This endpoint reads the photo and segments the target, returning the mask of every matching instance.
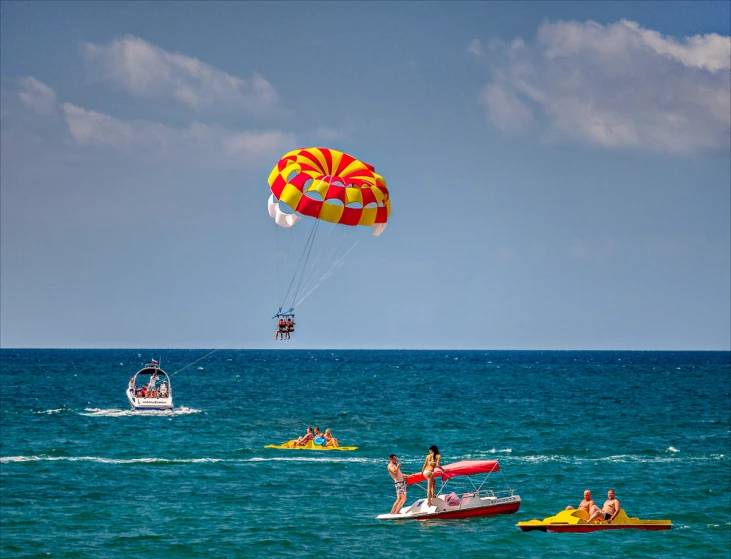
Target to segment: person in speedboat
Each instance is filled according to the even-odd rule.
[[[427,502],[428,506],[432,506],[432,502],[431,500],[434,496],[436,482],[434,478],[434,470],[440,466],[441,455],[436,445],[429,446],[429,453],[426,457],[424,464],[422,468],[422,473],[427,480]]]
[[[398,513],[405,502],[407,497],[407,491],[403,473],[400,470],[402,463],[397,461],[396,455],[392,454],[389,457],[388,471],[394,482],[396,493],[396,500],[393,505],[390,514],[394,514]]]
[[[591,492],[588,489],[584,491],[584,497],[578,506],[578,510],[584,510],[589,516],[591,513],[592,507],[598,508],[595,503],[591,496]],[[566,507],[566,510],[574,510],[574,508],[570,505]]]
[[[598,519],[603,520],[610,524],[616,517],[621,509],[619,501],[615,497],[615,493],[613,489],[608,490],[608,498],[605,502],[602,509],[599,509],[595,504],[590,512],[590,516],[586,523],[591,523]]]

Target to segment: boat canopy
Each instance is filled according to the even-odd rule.
[[[156,368],[146,368],[141,370],[136,373],[138,375],[149,375],[156,374],[161,375],[168,376],[162,369]]]
[[[460,476],[466,476],[492,472],[500,470],[498,461],[494,460],[464,460],[439,467],[435,471],[434,477],[437,478],[441,477],[445,480]],[[410,475],[405,477],[407,485],[424,482],[426,477],[420,472],[415,474]]]

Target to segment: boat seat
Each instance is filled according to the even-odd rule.
[[[462,497],[461,506],[463,506],[469,503],[470,499],[476,495],[473,493],[464,493]]]

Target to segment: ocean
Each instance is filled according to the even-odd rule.
[[[5,559],[20,557],[87,558],[282,557],[516,557],[731,558],[731,352],[541,351],[254,351],[111,349],[107,350],[1,349],[0,360],[0,554]],[[521,509],[513,515],[446,521],[378,521],[375,517],[390,510],[396,496],[387,469],[389,453],[397,454],[406,473],[419,472],[430,445],[438,445],[444,463],[468,459],[497,459],[501,467],[485,484],[496,489],[512,488],[522,499]],[[550,516],[569,505],[577,506],[588,488],[600,506],[611,488],[630,517],[673,520],[671,531],[651,532],[628,530],[582,534],[522,533],[516,522]],[[130,377],[153,357],[172,378],[174,411],[131,412],[124,392]],[[341,445],[358,446],[353,452],[316,452],[264,449],[304,434],[307,427],[331,428]],[[422,489],[410,485],[407,504],[426,495]]]

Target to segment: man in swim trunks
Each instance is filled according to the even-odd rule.
[[[587,514],[591,514],[592,507],[598,508],[592,498],[590,490],[584,490],[584,498],[578,506],[578,510],[583,510],[587,512]],[[574,508],[570,505],[566,507],[566,510],[574,510]]]
[[[300,437],[294,442],[294,446],[305,446],[309,440],[313,440],[313,432],[312,427],[308,427],[305,435]]]
[[[608,523],[612,523],[620,511],[620,502],[615,497],[615,493],[613,489],[608,490],[608,498],[605,502],[601,511],[597,506],[593,507],[591,515],[587,522],[592,522],[597,519],[604,520]]]
[[[406,490],[406,481],[404,480],[404,476],[400,469],[401,467],[401,462],[398,463],[396,455],[392,454],[389,457],[388,472],[394,481],[397,498],[391,510],[391,514],[397,514],[405,503],[407,495]]]

